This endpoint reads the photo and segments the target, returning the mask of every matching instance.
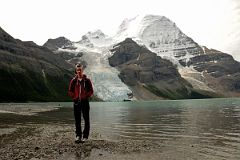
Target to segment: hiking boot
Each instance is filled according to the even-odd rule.
[[[81,141],[81,140],[80,136],[76,136],[75,141],[75,143],[80,143]]]
[[[87,141],[88,139],[87,138],[83,138],[82,141],[83,143]]]

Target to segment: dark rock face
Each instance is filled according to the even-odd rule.
[[[79,58],[83,56],[83,52],[80,52],[76,54],[74,53],[61,51],[57,51],[59,52],[56,52],[59,56],[66,60],[70,60],[74,58]]]
[[[219,85],[223,85],[226,90],[232,92],[238,92],[239,94],[240,90],[240,73],[233,73],[235,74],[220,77],[220,80]]]
[[[55,51],[59,48],[68,49],[77,49],[72,46],[72,42],[64,37],[58,37],[60,38],[52,39],[48,39],[48,41],[42,46],[44,46],[51,50],[51,51]]]
[[[117,66],[121,68],[121,72],[120,77],[122,77],[125,81],[130,82],[132,82],[131,85],[134,85],[136,81],[138,81],[142,83],[151,83],[156,82],[160,80],[168,81],[169,80],[182,80],[181,77],[176,68],[170,61],[163,59],[150,51],[146,48],[142,46],[139,46],[137,43],[130,39],[126,39],[126,40],[118,44],[115,48],[111,50],[114,53],[112,57],[109,58],[109,62],[111,66],[115,67]]]
[[[69,81],[72,75],[68,70],[74,67],[59,56],[55,54],[45,47],[39,46],[32,42],[24,42],[15,39],[0,28],[0,71],[1,75],[0,82],[1,85],[0,90],[1,92],[0,101],[48,101],[63,100],[68,98],[66,94]]]
[[[211,52],[205,52],[207,53],[203,55],[199,55],[192,58],[186,63],[185,63],[182,61],[180,61],[181,64],[185,66],[187,65],[188,66],[193,65],[196,70],[200,72],[205,71],[206,71],[210,74],[215,77],[220,77],[228,74],[232,74],[240,71],[240,63],[234,60],[232,56],[218,51],[212,51],[211,49]]]
[[[52,51],[57,55],[68,62],[69,63],[73,65],[73,66],[77,64],[77,63],[81,63],[82,64],[86,67],[87,66],[87,62],[81,59],[84,53],[82,52],[75,52],[76,48],[77,49],[72,42],[64,37],[60,37],[55,39],[50,39],[43,45]],[[91,44],[87,36],[82,36],[83,42],[87,41],[88,42]],[[67,51],[62,50],[58,50],[59,48],[63,49],[67,49]],[[86,46],[90,47],[94,47],[93,46],[88,46],[88,44],[86,44]],[[72,52],[68,50],[72,50],[74,52]],[[78,43],[80,43],[79,41]]]
[[[186,63],[182,61],[180,61],[181,64],[185,66],[193,66],[196,70],[200,72],[204,72],[213,77],[217,81],[219,86],[213,89],[219,90],[218,89],[220,85],[222,89],[223,87],[225,92],[230,92],[238,92],[240,91],[239,87],[240,79],[240,63],[234,60],[232,56],[230,55],[216,50],[205,48],[205,50],[206,54],[196,56],[192,58]]]
[[[0,38],[2,41],[15,43],[15,42],[14,38],[7,33],[0,27]]]
[[[113,47],[113,48],[115,48],[110,51],[114,53],[112,57],[109,58],[109,62],[111,66],[115,66],[114,67],[122,64],[128,61],[132,60],[137,59],[140,53],[150,53],[150,52],[147,48],[139,46],[138,44],[131,39],[129,38],[128,37],[125,41],[121,42]]]
[[[183,98],[187,98],[192,97],[191,85],[184,80],[180,75],[177,70],[176,66],[173,65],[169,60],[163,59],[150,51],[144,47],[139,45],[131,39],[128,38],[124,41],[114,46],[111,52],[114,54],[109,58],[109,62],[111,66],[116,67],[120,70],[120,75],[119,75],[123,82],[130,86],[135,86],[140,84],[144,85],[148,89],[159,96],[163,96],[166,98],[174,99]]]

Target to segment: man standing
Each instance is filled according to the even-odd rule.
[[[79,64],[77,64],[75,68],[75,70],[76,76],[70,81],[68,93],[73,99],[74,105],[74,112],[75,122],[76,132],[76,136],[75,143],[84,142],[88,139],[90,129],[90,125],[89,110],[90,110],[89,99],[93,94],[93,89],[91,81],[84,73],[83,75],[83,65]],[[84,129],[82,133],[81,124],[81,113],[82,113],[84,121]]]

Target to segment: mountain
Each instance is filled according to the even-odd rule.
[[[159,99],[166,98],[170,99],[191,98],[216,97],[240,97],[239,87],[240,85],[239,72],[239,62],[233,59],[231,55],[212,49],[200,45],[181,31],[174,22],[164,16],[152,15],[146,15],[142,16],[137,16],[131,19],[125,19],[121,24],[116,34],[111,37],[106,35],[100,30],[89,32],[81,37],[81,41],[67,43],[57,47],[53,50],[56,54],[63,55],[68,62],[73,64],[81,61],[86,67],[86,72],[92,77],[96,90],[96,94],[104,100],[109,101],[120,101],[126,98],[129,93],[133,93],[135,99],[144,100]]]
[[[141,45],[145,46],[151,51],[162,57],[162,58],[170,60],[173,64],[177,65],[178,70],[182,77],[186,79],[194,88],[217,93],[223,96],[229,97],[230,96],[240,96],[239,91],[239,62],[233,59],[231,55],[212,49],[211,50],[205,47],[199,45],[189,37],[184,34],[176,25],[176,24],[164,16],[147,15],[145,16],[138,16],[131,19],[125,19],[120,26],[118,31],[114,38],[118,40],[121,40],[128,37],[132,38]]]
[[[60,38],[52,39],[48,39],[48,40],[43,46],[48,48],[49,49],[53,51],[57,50],[59,48],[66,48],[72,46],[72,42],[66,38],[64,37],[58,37]]]
[[[155,53],[152,52],[145,47],[137,44],[136,42],[129,38],[120,43],[115,45],[111,52],[113,52],[113,56],[109,57],[109,62],[111,66],[116,67],[121,71],[119,76],[123,82],[127,84],[133,92],[133,95],[139,99],[146,99],[142,94],[143,92],[146,96],[150,97],[149,91],[153,93],[159,97],[155,97],[155,99],[159,99],[161,97],[169,99],[197,98],[204,98],[211,97],[215,95],[215,93],[205,93],[203,94],[201,90],[194,90],[191,85],[191,84],[181,77],[175,65],[171,62],[169,60],[163,59]]]
[[[11,101],[15,102],[18,101],[61,101],[68,100],[67,94],[68,84],[73,74],[68,70],[73,67],[70,63],[68,63],[58,55],[55,54],[51,51],[48,48],[36,45],[34,42],[24,42],[20,40],[15,39],[1,28],[0,29],[0,71],[1,75],[0,80],[0,89],[1,93],[0,98],[0,102],[7,101]]]

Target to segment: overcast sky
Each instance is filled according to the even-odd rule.
[[[132,18],[139,14],[151,14],[165,16],[176,23],[177,26],[187,35],[201,45],[205,45],[210,48],[214,48],[226,52],[231,50],[237,53],[238,51],[235,46],[240,46],[240,0],[0,0],[0,25],[3,29],[14,37],[26,41],[33,41],[38,44],[41,45],[46,42],[48,38],[56,38],[60,36],[64,36],[72,41],[77,41],[81,39],[81,36],[90,31],[101,29],[106,35],[113,35],[116,31],[124,18]]]

